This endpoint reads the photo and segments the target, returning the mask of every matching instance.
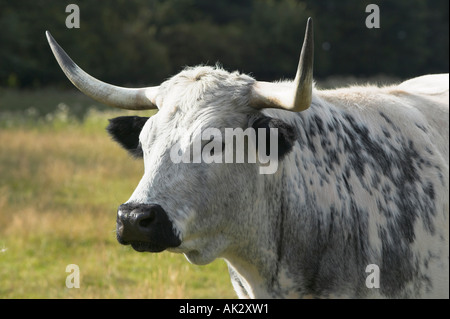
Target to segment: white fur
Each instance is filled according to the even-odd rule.
[[[249,115],[258,112],[248,106],[251,87],[256,80],[238,73],[229,73],[219,68],[201,66],[187,69],[162,84],[156,100],[160,111],[149,120],[141,131],[140,140],[144,152],[145,174],[128,202],[160,204],[167,213],[183,243],[172,251],[185,254],[189,261],[198,264],[206,264],[221,256],[227,260],[235,289],[240,297],[262,298],[273,297],[354,297],[356,290],[365,288],[352,286],[341,277],[351,273],[344,265],[348,262],[336,255],[318,264],[319,275],[335,267],[337,279],[340,288],[324,292],[308,288],[312,283],[306,282],[306,273],[312,271],[302,256],[311,253],[308,247],[311,236],[319,231],[315,225],[320,222],[321,227],[341,227],[336,238],[351,238],[353,230],[346,222],[356,217],[349,215],[349,201],[353,200],[361,211],[369,212],[367,228],[369,241],[368,257],[380,263],[384,242],[378,230],[387,228],[389,219],[377,209],[377,199],[395,216],[406,213],[398,210],[394,199],[390,200],[377,189],[370,189],[379,172],[367,170],[362,180],[355,171],[350,172],[348,183],[355,189],[352,194],[344,192],[337,182],[343,175],[343,166],[327,173],[327,167],[316,165],[317,161],[328,156],[326,151],[319,149],[315,153],[296,144],[275,175],[259,175],[257,164],[173,164],[169,157],[170,148],[178,142],[188,148],[192,142],[192,134],[200,127],[229,128],[246,127]],[[420,176],[442,186],[434,187],[436,210],[434,235],[427,232],[419,218],[414,224],[415,240],[410,248],[418,263],[423,263],[428,254],[436,256],[418,267],[420,272],[429,277],[433,287],[430,292],[423,286],[416,288],[409,282],[396,297],[448,297],[448,119],[448,75],[432,75],[411,80],[399,85],[380,88],[371,86],[313,92],[313,106],[300,115],[281,110],[264,110],[263,114],[280,119],[302,131],[301,125],[318,115],[326,126],[339,116],[349,114],[368,129],[370,136],[375,138],[390,134],[390,145],[383,145],[386,154],[396,155],[396,150],[402,148],[402,139],[408,137],[421,152],[426,148],[434,153],[427,160],[442,171],[441,181],[430,169],[419,171]],[[330,133],[329,144],[342,150],[346,141]],[[337,157],[342,166],[349,161],[349,154],[340,151]],[[318,213],[302,210],[313,198]],[[381,176],[380,185],[396,187],[388,177]],[[332,221],[326,213],[331,206],[338,212]],[[321,136],[310,136],[312,144],[321,145]],[[364,294],[369,297],[386,297],[374,290]],[[392,178],[403,173],[393,169]],[[427,128],[427,135],[417,127]],[[365,269],[355,269],[359,275]],[[380,116],[381,111],[389,120]]]

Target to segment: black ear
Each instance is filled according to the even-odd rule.
[[[148,117],[128,116],[124,116],[115,118],[109,120],[109,124],[106,129],[113,139],[121,145],[125,149],[135,158],[143,158],[143,152],[141,146],[139,142],[139,135],[144,125],[148,119]]]
[[[271,128],[278,128],[278,159],[281,160],[292,150],[294,143],[297,138],[297,136],[295,128],[281,120],[273,118],[261,114],[250,116],[249,125],[255,129],[256,133],[256,145],[258,145],[259,136],[258,135],[258,129],[263,128],[267,130],[265,135],[266,141],[266,153],[270,148],[270,137],[269,133]]]

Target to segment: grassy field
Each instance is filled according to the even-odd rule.
[[[117,206],[127,200],[141,178],[143,171],[142,161],[132,159],[117,145],[111,141],[104,130],[108,118],[124,114],[124,112],[106,113],[92,110],[92,101],[74,93],[36,92],[0,92],[0,298],[235,298],[225,262],[220,259],[207,266],[192,266],[183,256],[165,252],[157,254],[137,253],[128,246],[120,246],[115,239],[115,222]],[[66,266],[70,264],[77,264],[80,270],[80,288],[67,288],[65,284],[67,275]]]

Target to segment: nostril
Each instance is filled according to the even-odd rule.
[[[153,222],[155,218],[155,214],[145,214],[145,216],[141,216],[140,220],[138,221],[138,225],[143,228],[146,228],[150,226]]]

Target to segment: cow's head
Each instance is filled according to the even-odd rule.
[[[264,181],[265,176],[258,173],[259,163],[219,163],[197,158],[195,154],[207,154],[210,159],[216,156],[223,156],[229,146],[224,139],[226,128],[255,128],[256,138],[269,147],[272,142],[270,134],[260,134],[270,128],[278,128],[278,159],[282,159],[292,148],[295,138],[294,130],[289,124],[262,114],[261,109],[274,108],[297,112],[307,109],[311,103],[312,93],[313,38],[312,21],[309,20],[295,80],[291,83],[277,83],[259,82],[250,77],[236,72],[230,73],[218,67],[203,66],[188,68],[156,87],[133,89],[123,88],[110,85],[93,78],[78,67],[47,32],[47,37],[53,52],[63,71],[76,87],[86,94],[103,103],[116,107],[135,110],[158,109],[158,113],[150,118],[140,117],[119,117],[111,120],[108,129],[113,138],[135,157],[142,157],[145,165],[145,172],[138,186],[128,201],[119,206],[117,217],[117,238],[121,244],[130,244],[138,251],[158,252],[166,249],[184,253],[192,262],[202,264],[207,263],[220,256],[230,247],[238,244],[235,238],[244,238],[249,223],[255,223],[257,210],[269,209],[258,195],[270,192],[270,187]],[[188,162],[177,160],[187,154]],[[222,134],[222,140],[213,134]],[[237,156],[232,148],[233,158]]]

